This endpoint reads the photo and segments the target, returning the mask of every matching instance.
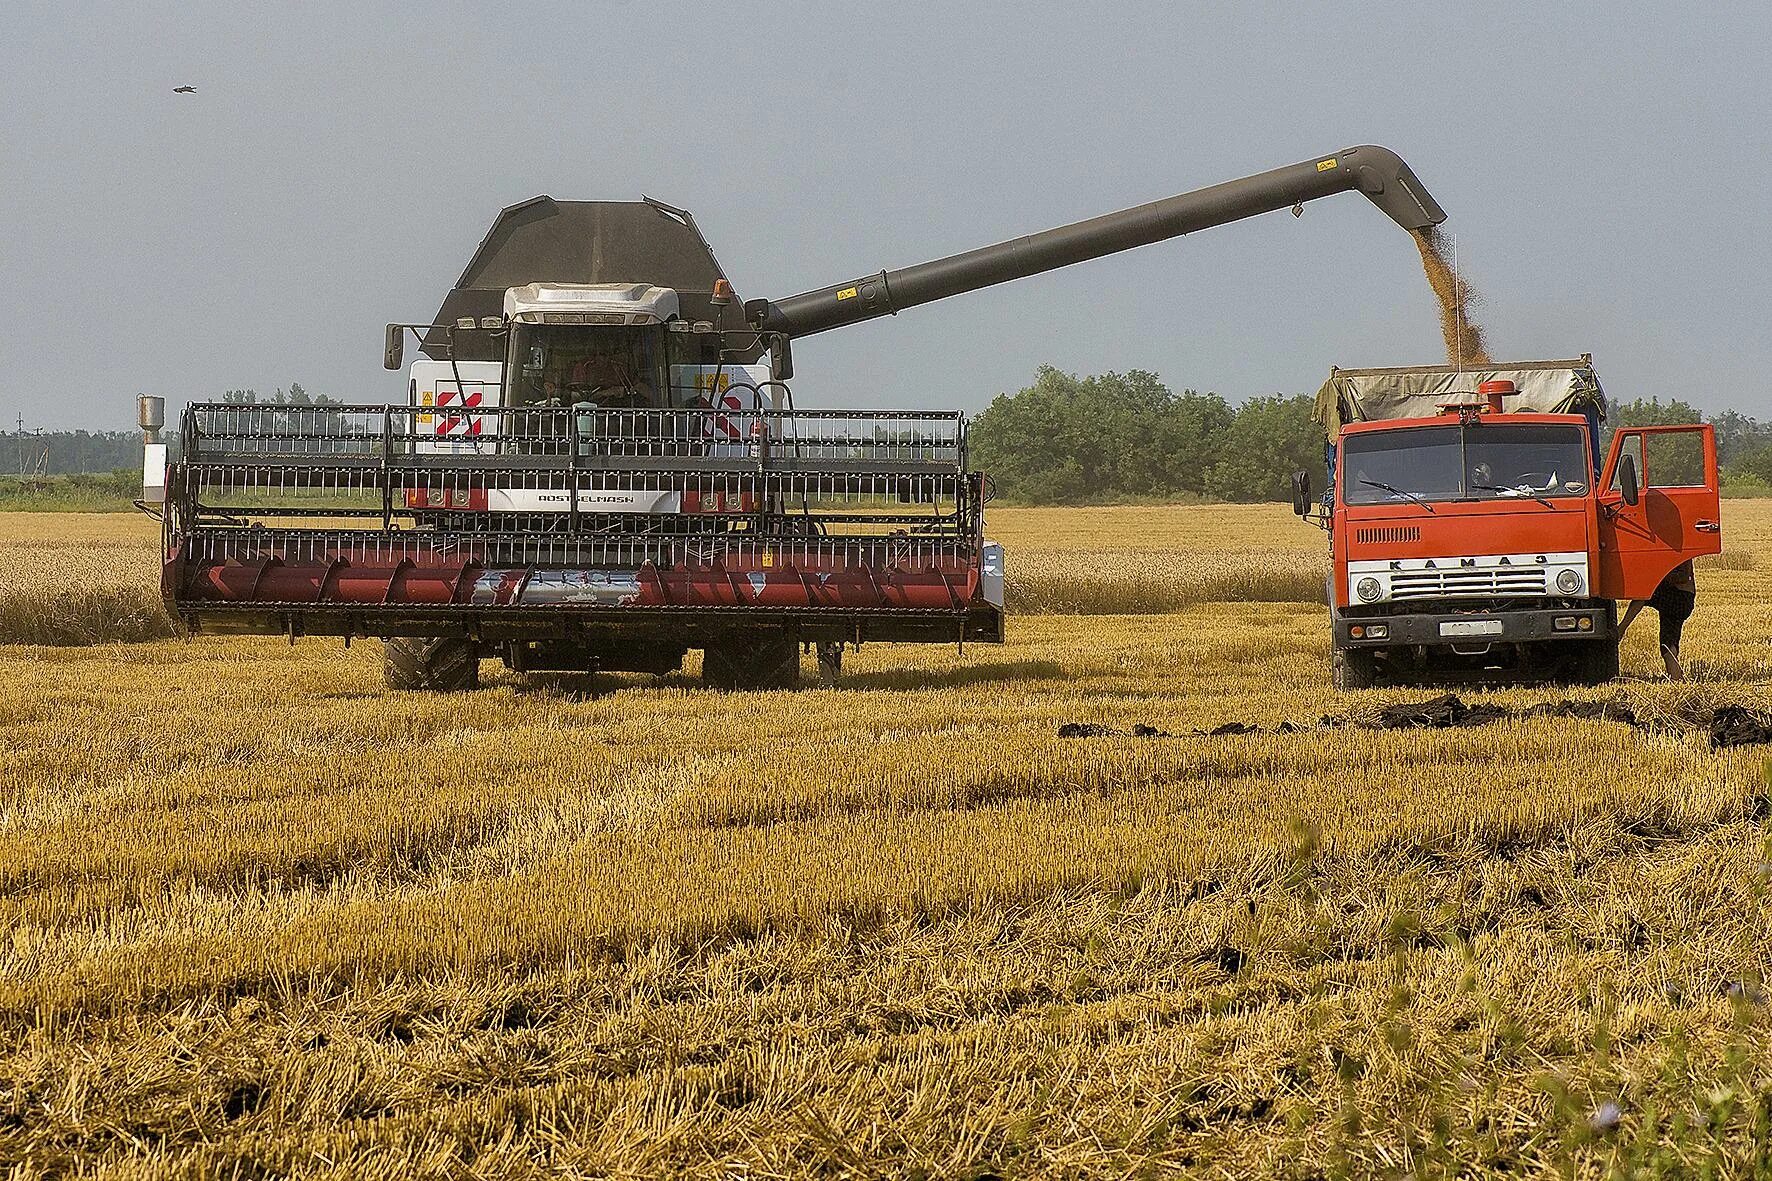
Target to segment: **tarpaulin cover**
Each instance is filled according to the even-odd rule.
[[[1483,402],[1477,391],[1481,383],[1494,380],[1512,380],[1518,392],[1504,399],[1504,410],[1510,412],[1587,413],[1594,410],[1603,420],[1605,411],[1604,396],[1590,359],[1499,363],[1489,368],[1460,370],[1447,366],[1365,369],[1334,369],[1316,396],[1315,416],[1333,440],[1344,423],[1435,416],[1445,402]]]

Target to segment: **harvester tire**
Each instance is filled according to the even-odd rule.
[[[479,649],[472,641],[458,638],[424,638],[398,637],[384,641],[383,681],[392,689],[446,692],[472,689],[478,687]]]
[[[1336,649],[1332,655],[1332,680],[1334,689],[1338,691],[1360,690],[1373,687],[1378,681],[1377,655],[1370,650],[1356,649]]]
[[[843,650],[842,642],[838,641],[822,642],[817,645],[818,677],[820,685],[835,686],[840,679]]]
[[[702,678],[709,688],[744,691],[794,688],[800,683],[799,644],[790,633],[736,636],[710,643],[704,650]]]

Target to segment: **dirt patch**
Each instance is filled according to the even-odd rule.
[[[1343,727],[1370,729],[1439,729],[1473,727],[1511,718],[1554,717],[1620,723],[1646,732],[1665,733],[1671,728],[1665,721],[1642,720],[1628,703],[1620,699],[1597,701],[1565,700],[1542,703],[1517,711],[1490,702],[1466,703],[1454,693],[1446,693],[1426,700],[1387,705],[1368,715],[1325,715],[1312,725],[1286,721],[1271,730],[1236,719],[1208,728],[1176,734],[1141,722],[1126,730],[1095,722],[1066,722],[1056,730],[1060,738],[1118,737],[1157,738],[1187,738],[1296,733]],[[1681,720],[1707,733],[1712,749],[1772,743],[1772,715],[1733,704]]]
[[[1471,308],[1481,300],[1473,289],[1448,260],[1449,244],[1435,226],[1412,232],[1422,259],[1425,274],[1439,304],[1441,325],[1449,363],[1463,367],[1483,367],[1491,363],[1481,327],[1472,319]]]
[[[1236,736],[1269,733],[1260,726],[1242,721],[1230,721],[1208,729],[1198,729],[1178,734],[1143,723],[1134,724],[1129,730],[1098,723],[1066,722],[1058,727],[1057,736],[1063,738],[1114,737],[1159,738]],[[1272,732],[1282,734],[1300,733],[1313,727],[1288,722],[1283,722]],[[1325,726],[1339,724],[1339,719],[1324,718],[1320,724]]]
[[[1740,706],[1730,705],[1718,708],[1711,716],[1707,726],[1711,748],[1715,749],[1772,742],[1772,718]]]

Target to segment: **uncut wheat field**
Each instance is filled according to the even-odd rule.
[[[1421,689],[1336,696],[1328,690],[1322,536],[1277,506],[998,511],[992,532],[1009,547],[1013,615],[1006,647],[862,649],[837,688],[720,695],[684,676],[517,679],[488,663],[485,689],[457,696],[395,695],[381,687],[378,644],[174,636],[155,605],[156,532],[132,517],[0,514],[0,1157],[13,1177],[1017,1177],[1763,1174],[1772,1128],[1772,867],[1765,746],[1711,750],[1702,719],[1723,704],[1772,710],[1772,503],[1728,501],[1725,554],[1702,565],[1684,686],[1661,680],[1651,618],[1628,640],[1621,682],[1595,690],[1462,691],[1511,715],[1468,729],[1394,731],[1356,724]],[[1628,705],[1640,723],[1521,714],[1565,698]],[[1061,739],[1068,721],[1119,732]],[[1202,735],[1232,721],[1260,732]]]

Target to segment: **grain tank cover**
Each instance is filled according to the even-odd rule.
[[[668,288],[678,291],[683,318],[711,321],[724,328],[744,328],[737,304],[718,309],[709,302],[715,283],[726,275],[688,213],[649,199],[633,202],[597,201],[559,201],[543,195],[502,210],[432,321],[441,324],[502,315],[506,289],[534,284],[621,284]],[[500,360],[502,339],[489,332],[458,332],[458,360]],[[422,349],[435,360],[446,356],[442,333],[427,334]]]
[[[1465,401],[1478,405],[1487,402],[1479,387],[1492,382],[1511,382],[1515,392],[1505,397],[1505,412],[1594,413],[1595,420],[1604,418],[1605,400],[1590,356],[1569,360],[1502,362],[1480,369],[1434,366],[1362,369],[1334,369],[1316,396],[1315,416],[1333,440],[1344,423],[1435,416],[1444,404]]]

